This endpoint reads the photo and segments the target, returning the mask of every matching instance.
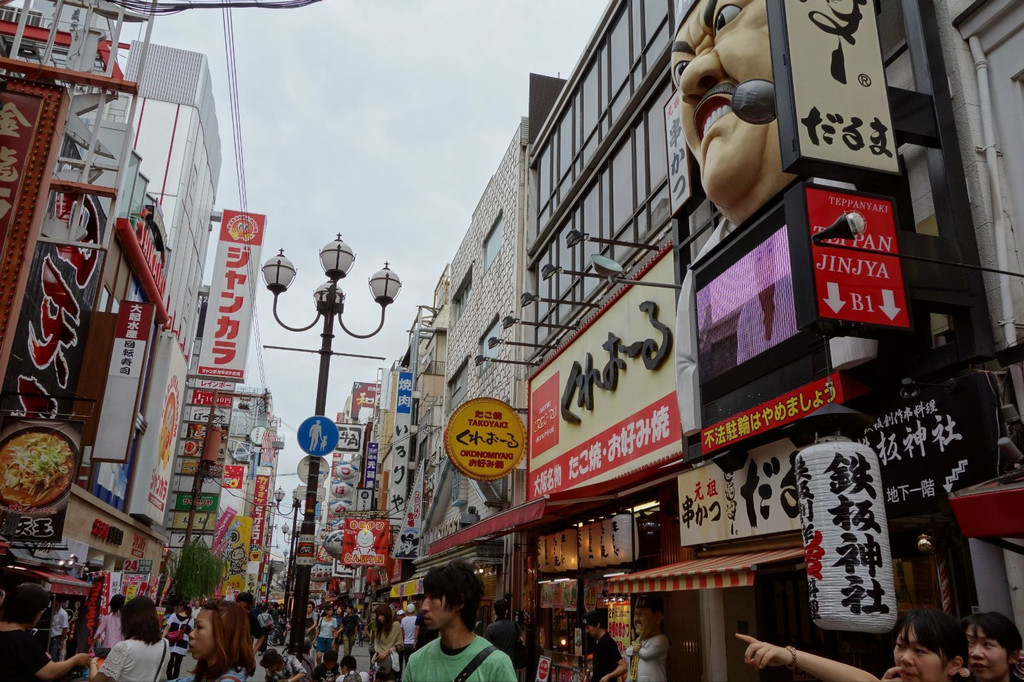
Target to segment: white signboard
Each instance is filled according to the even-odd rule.
[[[671,213],[674,215],[690,197],[692,192],[689,174],[689,150],[687,146],[682,124],[681,107],[681,98],[678,91],[674,91],[664,108],[664,114]]]

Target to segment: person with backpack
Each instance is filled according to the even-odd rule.
[[[494,602],[493,607],[496,617],[495,621],[488,626],[484,633],[484,637],[498,649],[507,654],[513,662],[515,668],[525,667],[525,653],[518,626],[508,617],[509,611],[508,602],[504,599],[499,599]]]
[[[462,560],[457,560],[431,569],[424,578],[424,597],[421,608],[427,627],[440,630],[440,637],[413,653],[403,674],[403,682],[430,682],[456,679],[466,682],[515,681],[517,677],[509,656],[472,631],[476,620],[476,613],[483,590],[482,582],[470,565]]]

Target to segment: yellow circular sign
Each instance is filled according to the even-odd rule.
[[[522,421],[513,407],[501,401],[490,398],[476,398],[468,401],[457,408],[450,417],[445,428],[445,448],[451,462],[461,473],[475,480],[488,481],[503,478],[516,468],[525,454],[526,444],[526,432]]]

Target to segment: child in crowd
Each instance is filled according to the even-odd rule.
[[[324,653],[322,661],[314,670],[313,677],[314,682],[336,682],[340,680],[338,665],[339,656],[337,650],[331,649]]]
[[[342,677],[339,678],[338,682],[360,682],[364,679],[361,673],[357,671],[357,663],[354,656],[348,655],[341,659],[341,671]]]
[[[268,650],[261,660],[261,665],[267,670],[267,682],[301,682],[307,679],[307,674],[302,665],[295,657],[289,654],[282,655],[275,650]]]

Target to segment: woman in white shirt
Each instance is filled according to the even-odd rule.
[[[124,640],[114,646],[102,667],[98,667],[94,658],[90,667],[90,682],[166,682],[164,667],[168,659],[168,643],[162,638],[159,621],[154,602],[147,597],[139,596],[129,601],[122,610],[121,627]]]

